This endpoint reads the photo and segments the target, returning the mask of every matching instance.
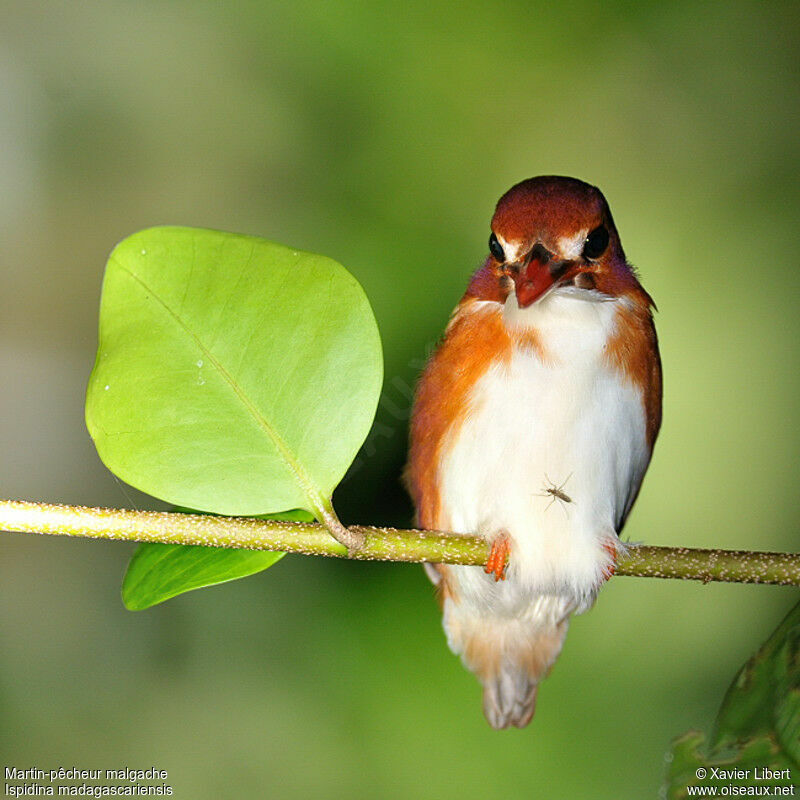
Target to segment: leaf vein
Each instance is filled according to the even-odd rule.
[[[108,261],[115,263],[122,271],[126,273],[153,297],[197,345],[204,355],[238,398],[257,424],[270,440],[287,467],[294,476],[317,514],[321,513],[321,494],[296,460],[278,432],[260,412],[256,406],[212,352],[160,296],[138,275],[113,256]]]

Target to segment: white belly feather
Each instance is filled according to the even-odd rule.
[[[552,622],[573,610],[579,613],[591,605],[610,559],[602,544],[612,538],[634,498],[649,460],[642,397],[634,386],[609,367],[603,351],[614,328],[618,300],[603,300],[592,294],[561,289],[523,311],[512,294],[502,312],[508,328],[534,326],[550,362],[545,364],[531,349],[516,348],[508,365],[495,364],[477,383],[470,398],[470,412],[445,449],[439,472],[442,508],[454,531],[478,532],[490,539],[503,530],[513,538],[507,580],[497,583],[479,568],[452,568],[461,602],[480,612],[519,617],[531,613],[541,620],[541,595],[552,595]],[[553,497],[546,489],[559,486],[570,502]]]

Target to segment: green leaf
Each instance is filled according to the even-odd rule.
[[[259,572],[271,566],[284,556],[283,552],[258,551],[163,544],[142,544],[136,550],[129,563],[122,585],[122,599],[126,608],[133,611],[147,608],[188,591],[237,579]]]
[[[271,566],[284,556],[283,552],[261,551],[210,547],[144,543],[137,547],[128,565],[122,586],[122,600],[127,609],[134,611],[147,608],[188,591],[233,580],[257,573]],[[314,518],[305,511],[298,510],[269,516],[269,518],[302,521],[310,521]],[[197,513],[188,509],[177,509],[191,513]]]
[[[722,787],[731,785],[749,787],[795,786],[800,773],[800,603],[791,611],[764,645],[741,669],[726,694],[709,741],[701,732],[691,731],[674,741],[667,778],[667,797],[673,800],[689,797],[688,786]],[[783,774],[773,779],[764,773],[765,768]]]
[[[87,390],[86,421],[102,461],[119,477],[138,488],[172,503],[227,515],[252,515],[302,508],[319,517],[370,429],[382,381],[382,354],[376,322],[362,288],[344,268],[328,258],[297,251],[253,237],[197,229],[164,227],[142,231],[119,243],[108,260],[102,291],[98,353]]]

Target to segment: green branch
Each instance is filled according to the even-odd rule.
[[[332,537],[322,524],[172,513],[81,507],[6,500],[0,502],[0,529],[8,531],[132,541],[277,551],[368,560],[415,562],[434,562],[471,565],[485,565],[489,549],[485,541],[478,537],[431,531],[405,530],[367,526],[354,526],[351,530],[365,541],[359,550],[350,552]],[[713,550],[632,545],[616,567],[616,575],[694,580],[800,585],[800,554],[745,551]]]

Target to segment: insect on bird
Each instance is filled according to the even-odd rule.
[[[607,201],[596,187],[568,177],[542,176],[520,182],[499,199],[492,221],[488,257],[472,277],[417,385],[412,415],[406,480],[421,528],[479,534],[492,546],[486,567],[427,564],[425,569],[438,590],[448,644],[483,685],[483,712],[493,728],[524,727],[533,716],[537,688],[559,654],[571,615],[589,610],[624,547],[618,539],[648,466],[661,418],[661,367],[651,310],[654,304],[626,259]],[[570,474],[570,514],[547,514],[537,496],[542,474]]]
[[[565,493],[564,488],[571,475],[566,478],[559,486],[552,482],[545,474],[545,479],[546,483],[543,487],[544,491],[538,496],[550,498],[550,502],[547,506],[548,509],[557,499],[563,504],[572,502],[572,498]]]

